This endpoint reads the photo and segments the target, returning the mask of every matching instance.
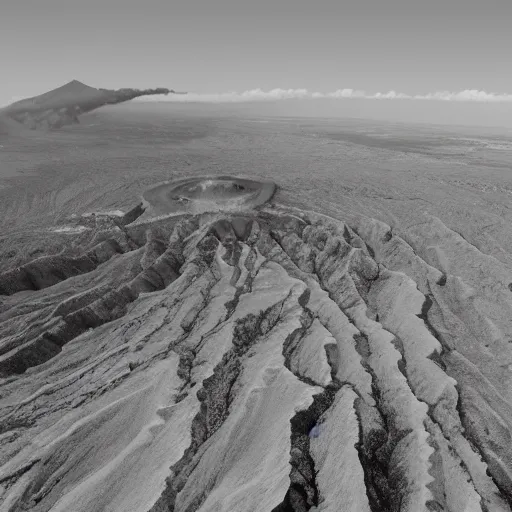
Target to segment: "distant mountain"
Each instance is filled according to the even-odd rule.
[[[74,80],[62,86],[40,95],[18,101],[10,105],[5,109],[9,112],[28,111],[35,111],[43,109],[48,109],[69,107],[81,105],[85,103],[102,102],[105,98],[105,94],[99,90],[84,84],[76,80]]]
[[[31,129],[49,129],[58,128],[64,125],[78,123],[78,116],[107,104],[114,104],[126,101],[142,96],[175,93],[174,91],[165,88],[147,89],[143,90],[127,88],[115,90],[93,88],[77,80],[73,80],[62,86],[40,95],[15,102],[0,111],[0,116],[7,116],[12,120],[16,121]]]

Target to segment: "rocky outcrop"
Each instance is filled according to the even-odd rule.
[[[79,257],[72,257],[59,255],[42,257],[27,264],[0,274],[0,295],[9,295],[26,290],[41,290],[73,276],[89,272],[115,255],[123,252],[118,243],[113,239],[108,239],[96,245]]]
[[[38,281],[35,269],[45,258],[33,261],[1,281],[6,294],[0,314],[2,384],[0,388],[0,496],[2,511],[126,510],[192,512],[248,510],[283,512],[331,512],[510,511],[512,502],[512,420],[510,376],[499,368],[511,357],[509,322],[503,316],[509,309],[504,268],[470,248],[473,267],[485,269],[487,281],[475,280],[464,269],[447,268],[438,250],[399,235],[388,226],[364,217],[347,224],[317,214],[279,207],[258,210],[175,215],[119,227],[132,242],[122,248],[107,239],[61,267],[67,270]],[[427,229],[443,233],[444,245],[455,242],[436,221]],[[498,296],[500,316],[491,306]]]

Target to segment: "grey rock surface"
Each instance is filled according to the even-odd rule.
[[[512,333],[512,309],[506,269],[500,261],[482,253],[434,217],[401,237],[381,221],[358,215],[346,223],[316,213],[276,204],[232,211],[172,213],[151,218],[140,208],[124,222],[102,225],[75,256],[43,256],[0,275],[0,511],[275,511],[404,511],[510,511],[512,500]],[[463,264],[453,265],[452,260],[463,254]]]

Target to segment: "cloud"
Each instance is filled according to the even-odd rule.
[[[282,89],[278,88],[267,91],[258,88],[256,89],[248,90],[241,93],[236,92],[214,93],[205,93],[171,94],[165,98],[155,97],[147,97],[148,100],[162,101],[183,102],[223,103],[235,103],[255,101],[295,99],[311,98],[312,94],[305,89]]]
[[[327,93],[317,92],[311,92],[306,89],[282,89],[278,88],[267,91],[258,88],[242,92],[210,93],[194,93],[170,95],[165,98],[149,96],[139,101],[145,101],[151,100],[156,101],[218,103],[235,103],[295,99],[351,99],[384,100],[444,101],[461,102],[485,102],[489,103],[512,102],[512,94],[487,92],[473,89],[468,89],[456,92],[444,91],[413,95],[394,91],[370,93],[361,90],[346,88]]]
[[[445,102],[512,103],[512,94],[488,92],[474,89],[468,89],[456,92],[446,91],[439,91],[431,93],[413,95],[394,91],[370,93],[358,89],[346,88],[325,93],[319,92],[311,92],[306,89],[285,89],[277,88],[267,91],[257,88],[242,92],[206,93],[170,94],[165,97],[158,95],[139,98],[133,101],[166,101],[184,103],[236,103],[298,99],[309,99],[313,100],[330,99],[346,100],[351,99],[377,100],[381,101],[388,100],[428,101]],[[25,98],[17,95],[4,103],[0,102],[0,109],[14,102]]]
[[[506,94],[486,93],[488,92],[472,89],[466,89],[466,90],[455,92],[444,91],[426,94],[427,95],[417,95],[412,98],[415,99],[422,100],[447,101],[476,102],[512,102],[512,94]]]

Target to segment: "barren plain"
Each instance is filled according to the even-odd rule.
[[[19,130],[4,124],[0,133],[0,511],[19,511],[334,512],[511,511],[512,502],[512,138],[499,131],[333,119],[265,117],[224,106],[133,103],[106,107],[80,117],[80,123],[49,132]],[[258,182],[278,185],[274,194],[259,195]]]

